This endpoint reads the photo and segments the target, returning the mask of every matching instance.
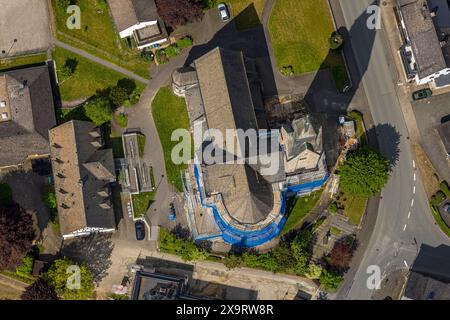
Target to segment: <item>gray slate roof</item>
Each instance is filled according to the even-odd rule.
[[[159,19],[159,16],[157,12],[157,8],[154,0],[108,0],[108,4],[110,8],[111,14],[115,23],[116,27],[119,32],[123,31],[132,26],[141,22],[154,21]]]
[[[438,128],[438,132],[440,136],[445,148],[448,154],[449,153],[450,155],[450,121],[447,122],[443,124]]]
[[[45,155],[50,153],[48,131],[51,128],[56,125],[56,120],[51,85],[48,68],[47,66],[41,66],[0,73],[0,83],[6,85],[7,98],[10,103],[12,120],[0,123],[0,147],[2,151],[0,154],[0,167],[22,164],[27,157],[31,155]],[[21,83],[25,85],[21,89]],[[5,97],[0,97],[1,101]]]
[[[195,61],[194,65],[197,72],[207,122],[209,129],[218,129],[224,131],[228,129],[257,129],[257,123],[244,60],[243,53],[217,48]],[[205,176],[206,191],[210,194],[216,192],[221,194],[225,206],[232,217],[241,223],[248,224],[255,224],[265,219],[272,210],[274,205],[274,197],[271,184],[254,169],[248,165],[230,164],[217,164],[206,167]]]
[[[450,300],[450,284],[443,282],[421,274],[416,272],[411,272],[409,276],[407,284],[405,290],[404,296],[410,299],[417,300]]]
[[[432,19],[428,5],[426,0],[398,0],[399,5],[410,40],[410,42],[416,61],[418,74],[421,79],[433,74],[443,69],[447,68],[447,66],[436,30],[435,26]]]

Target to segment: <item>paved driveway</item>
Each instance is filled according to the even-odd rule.
[[[430,99],[419,101],[413,103],[413,108],[419,130],[421,134],[421,143],[422,147],[433,164],[440,176],[445,180],[450,181],[450,162],[446,157],[446,153],[437,130],[436,130],[441,123],[441,118],[450,114],[450,107],[449,105],[450,93],[449,93],[431,97]]]

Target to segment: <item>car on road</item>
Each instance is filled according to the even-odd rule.
[[[432,92],[431,90],[427,88],[428,89],[422,89],[414,92],[412,96],[415,101],[424,99],[428,98],[432,96]]]
[[[173,203],[170,203],[170,220],[173,221],[175,220],[176,216],[175,208]]]
[[[230,18],[229,10],[228,9],[225,3],[219,3],[217,7],[219,11],[220,15],[221,18],[224,22],[229,20]]]
[[[145,239],[145,225],[143,221],[136,221],[135,223],[135,227],[136,239],[140,241]]]

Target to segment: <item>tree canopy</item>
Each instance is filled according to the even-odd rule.
[[[58,296],[53,286],[51,285],[43,279],[39,278],[32,284],[25,289],[21,296],[21,300],[59,300]]]
[[[79,265],[67,258],[63,258],[54,261],[51,267],[43,276],[44,280],[54,287],[60,297],[66,300],[85,300],[91,298],[94,291],[93,278],[91,273],[87,266],[83,264]],[[75,279],[75,273],[72,272],[70,266],[78,266],[80,271],[79,276],[79,288],[70,288],[69,284],[74,283]]]
[[[378,152],[367,147],[363,147],[348,156],[347,160],[343,164],[340,169],[340,186],[344,191],[354,195],[368,196],[372,196],[381,191],[387,182],[389,178],[390,165],[388,160]]]
[[[167,25],[173,28],[180,25],[184,25],[189,22],[200,19],[203,15],[202,6],[203,8],[203,0],[157,0],[156,2],[158,10],[158,13]]]
[[[0,207],[0,270],[13,269],[21,264],[23,258],[31,249],[35,234],[33,227],[33,220],[31,215],[15,203],[7,207]]]

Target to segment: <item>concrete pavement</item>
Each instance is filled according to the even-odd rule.
[[[365,24],[370,15],[365,12],[372,1],[366,0],[341,0],[341,5],[343,13],[350,35],[359,71],[362,76],[362,85],[365,90],[375,125],[388,124],[394,127],[400,136],[398,146],[399,150],[398,159],[392,170],[391,177],[382,194],[376,223],[367,249],[360,265],[352,278],[347,278],[336,298],[343,299],[371,299],[373,292],[365,285],[368,277],[367,267],[371,265],[379,266],[384,277],[396,270],[409,268],[415,259],[421,244],[436,246],[440,244],[449,244],[450,240],[443,234],[435,224],[428,205],[428,201],[418,172],[415,163],[409,139],[409,133],[407,129],[389,65],[389,59],[383,32],[368,29]],[[378,140],[381,152],[389,157],[392,152],[392,133],[378,132]]]

